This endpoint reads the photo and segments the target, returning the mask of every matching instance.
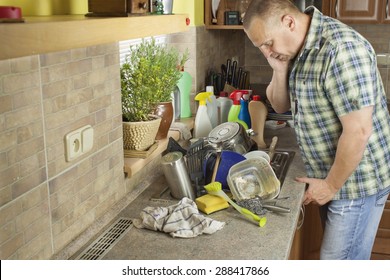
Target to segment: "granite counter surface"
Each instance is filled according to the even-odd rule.
[[[133,260],[137,259],[150,260],[188,259],[203,260],[224,259],[228,260],[261,259],[269,260],[288,259],[296,228],[299,221],[301,202],[304,192],[304,184],[295,182],[294,177],[305,176],[304,168],[296,142],[293,129],[288,127],[277,130],[265,130],[265,141],[268,145],[274,135],[278,136],[279,140],[276,147],[277,151],[287,150],[296,152],[285,179],[279,197],[289,197],[289,199],[278,202],[279,205],[291,208],[291,213],[286,214],[266,213],[267,223],[262,229],[244,218],[233,207],[208,215],[212,219],[227,222],[223,229],[211,235],[201,235],[194,238],[185,239],[172,237],[168,234],[144,229],[131,228],[128,233],[103,257],[108,260],[122,259]],[[167,206],[175,203],[178,201],[155,201],[149,199],[160,192],[167,186],[163,174],[138,195],[139,196],[120,213],[119,217],[139,218],[140,211],[148,206]]]

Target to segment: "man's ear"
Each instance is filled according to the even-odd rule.
[[[282,25],[287,28],[291,30],[291,31],[295,29],[295,18],[292,16],[287,14],[283,16],[282,17]]]

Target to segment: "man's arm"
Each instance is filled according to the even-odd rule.
[[[312,202],[321,205],[325,204],[333,198],[336,193],[343,185],[359,164],[363,156],[369,138],[372,132],[372,120],[373,106],[369,106],[340,117],[343,128],[343,130],[338,143],[335,160],[327,176],[324,180],[311,178],[297,178],[296,180],[303,183],[310,184],[305,194],[304,200],[304,204],[308,204]]]

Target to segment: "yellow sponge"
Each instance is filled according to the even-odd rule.
[[[208,194],[202,196],[195,199],[195,202],[199,210],[205,213],[205,214],[209,214],[229,207],[229,205],[227,201],[220,197]]]

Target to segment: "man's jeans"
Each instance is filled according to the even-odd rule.
[[[338,200],[332,201],[320,208],[322,222],[325,222],[324,235],[321,248],[320,259],[327,260],[353,259],[366,260],[370,259],[372,247],[374,242],[377,230],[388,195],[390,191],[390,186],[374,195],[354,200]]]

